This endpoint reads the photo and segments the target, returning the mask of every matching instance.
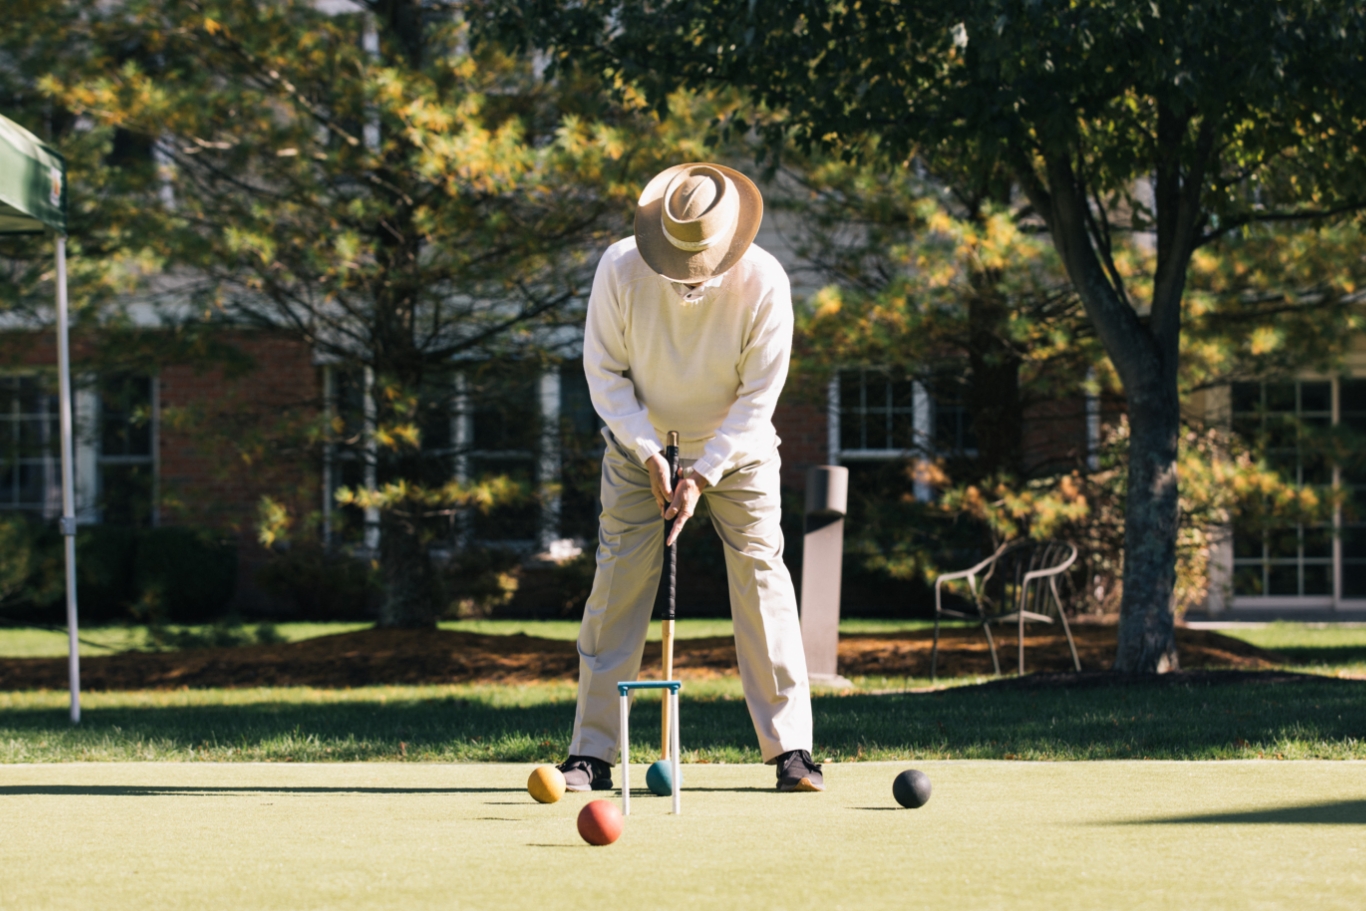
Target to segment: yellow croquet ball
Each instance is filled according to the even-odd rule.
[[[563,775],[558,768],[552,765],[539,766],[533,770],[528,780],[527,789],[531,796],[540,803],[553,803],[561,799],[566,789],[566,783]]]

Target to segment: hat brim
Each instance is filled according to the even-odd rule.
[[[648,266],[657,273],[671,280],[687,283],[703,282],[725,273],[741,259],[757,234],[763,217],[763,200],[758,188],[748,177],[736,170],[714,163],[690,162],[669,168],[654,177],[639,196],[635,219],[635,232],[637,248]],[[702,251],[686,251],[674,246],[664,234],[661,218],[664,192],[673,178],[679,171],[701,165],[713,168],[729,178],[739,197],[738,214],[734,228],[714,245]]]

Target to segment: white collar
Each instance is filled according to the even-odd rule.
[[[693,303],[702,300],[708,290],[719,286],[724,277],[723,273],[694,288],[690,288],[685,283],[669,280],[670,285],[679,295],[682,302]]]

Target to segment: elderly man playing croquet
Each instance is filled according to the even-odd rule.
[[[743,689],[765,762],[776,765],[779,791],[823,791],[821,768],[813,761],[810,695],[794,589],[781,555],[778,440],[771,419],[788,371],[793,323],[788,277],[774,257],[753,244],[762,216],[762,196],[742,173],[716,164],[691,163],[669,168],[651,180],[638,199],[634,236],[613,244],[600,260],[591,294],[584,343],[584,364],[594,407],[605,423],[597,571],[578,639],[580,673],[576,716],[569,758],[560,767],[570,791],[611,789],[611,768],[618,758],[618,681],[636,680],[661,575],[665,519],[673,519],[671,544],[704,497],[725,553],[739,667]],[[661,443],[671,430],[679,433],[679,482],[673,487]]]

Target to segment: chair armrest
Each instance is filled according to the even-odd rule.
[[[1068,569],[1078,559],[1078,552],[1076,546],[1069,543],[1070,555],[1066,560],[1057,566],[1030,571],[1023,576],[1022,586],[1027,587],[1029,583],[1035,579],[1045,578],[1057,575]]]

